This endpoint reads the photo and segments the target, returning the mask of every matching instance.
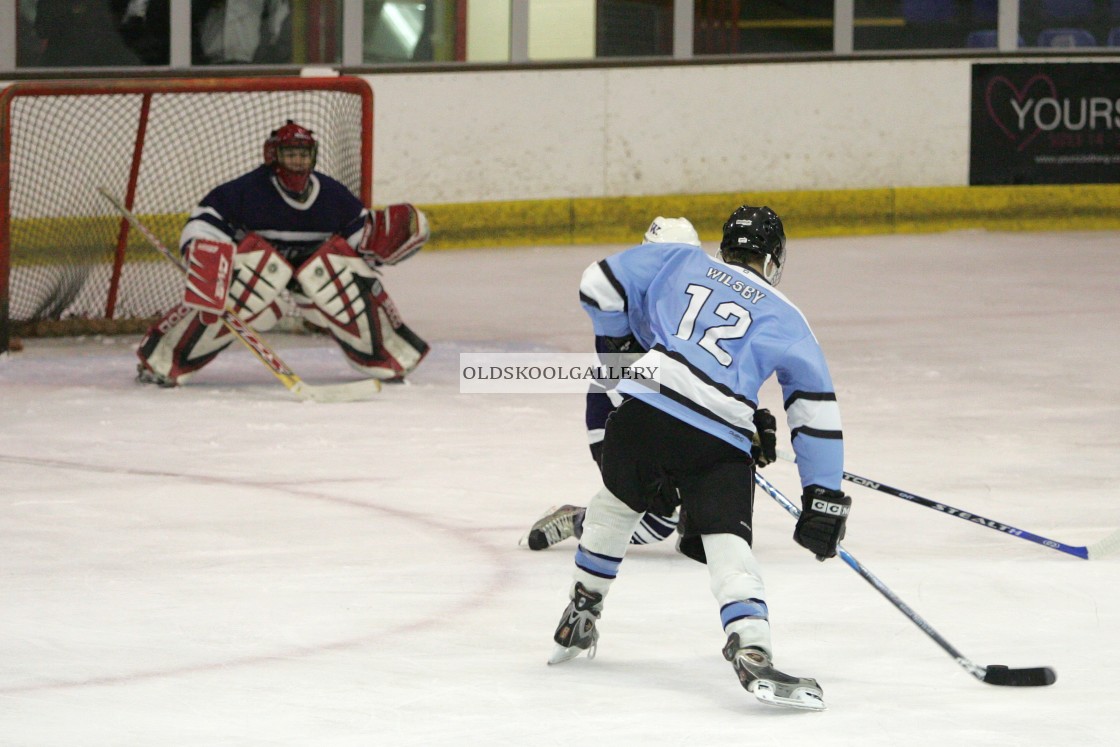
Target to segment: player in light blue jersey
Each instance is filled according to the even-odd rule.
[[[586,506],[566,504],[548,509],[532,526],[520,543],[535,551],[546,549],[570,537],[581,538]],[[593,381],[586,396],[585,421],[592,458],[601,469],[602,446],[607,419],[622,401],[622,395],[614,389]],[[643,244],[683,244],[700,248],[702,244],[693,224],[686,217],[668,218],[658,216],[651,223],[643,237]],[[668,538],[676,531],[679,520],[679,509],[668,516],[661,516],[648,511],[643,514],[630,540],[630,544],[653,544]],[[776,459],[776,421],[767,409],[759,409],[754,416],[757,437],[752,452],[757,466],[765,466]],[[632,336],[621,341],[596,335],[595,346],[597,353],[612,356],[611,362],[626,365],[634,362],[646,352]]]
[[[628,250],[589,266],[580,283],[580,297],[598,336],[620,341],[631,337],[647,352],[634,365],[657,368],[659,386],[626,379],[617,388],[628,396],[607,421],[601,470],[609,495],[597,494],[588,506],[568,606],[554,636],[556,647],[548,663],[559,663],[596,649],[602,603],[625,555],[631,533],[645,510],[664,515],[680,506],[680,552],[707,564],[727,641],[724,651],[744,687],[766,703],[816,710],[823,709],[823,693],[816,680],[789,676],[774,668],[764,583],[751,548],[754,475],[751,447],[760,386],[774,374],[780,384],[803,487],[802,510],[793,539],[822,560],[835,555],[852,501],[842,493],[843,453],[840,419],[831,378],[821,349],[802,313],[776,289],[786,260],[786,239],[781,220],[771,209],[743,205],[725,222],[719,257],[713,258],[688,245],[647,246]]]
[[[311,131],[290,120],[265,140],[262,165],[211,190],[192,211],[180,237],[180,247],[189,272],[182,300],[150,328],[138,347],[138,381],[168,387],[177,386],[215,358],[235,339],[218,317],[227,308],[256,330],[265,332],[277,323],[284,312],[279,300],[287,289],[305,321],[331,335],[352,367],[368,378],[399,380],[415,368],[428,351],[428,345],[407,326],[383,286],[378,268],[399,263],[419,250],[430,235],[425,215],[405,202],[371,212],[344,184],[315,169],[319,145]]]

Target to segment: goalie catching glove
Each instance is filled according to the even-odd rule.
[[[851,498],[838,490],[832,490],[816,485],[808,485],[802,494],[802,511],[798,519],[793,537],[798,544],[813,552],[819,561],[823,561],[836,555],[837,545],[844,538],[846,520],[850,510]]]
[[[400,203],[387,206],[382,210],[372,211],[365,233],[360,243],[359,250],[366,261],[373,267],[398,264],[418,252],[431,235],[427,219],[424,213],[408,203]]]

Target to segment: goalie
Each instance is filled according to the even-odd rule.
[[[318,145],[311,131],[289,120],[265,140],[262,166],[212,189],[193,210],[181,234],[180,245],[188,271],[182,301],[164,315],[147,331],[138,348],[138,381],[172,388],[209,363],[235,339],[219,318],[227,308],[257,331],[267,331],[281,319],[280,294],[288,288],[306,322],[326,330],[341,348],[348,363],[365,376],[387,381],[401,381],[426,355],[430,347],[405,324],[381,282],[379,267],[397,264],[418,252],[430,235],[425,215],[406,202],[370,212],[341,182],[315,170]]]

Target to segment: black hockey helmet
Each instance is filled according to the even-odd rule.
[[[763,275],[767,281],[776,286],[780,279],[786,256],[786,238],[782,221],[770,207],[754,207],[742,205],[733,212],[725,223],[720,248],[720,258],[727,263],[745,266],[753,259],[761,258]]]

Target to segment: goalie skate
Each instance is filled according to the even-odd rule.
[[[153,384],[163,388],[173,388],[178,386],[178,380],[174,378],[157,373],[144,363],[138,363],[136,381],[142,384]]]
[[[758,700],[766,704],[808,710],[824,710],[823,691],[815,679],[794,677],[774,669],[766,653],[755,647],[741,647],[738,634],[732,633],[723,650],[723,655],[733,666],[744,688],[755,695]]]

